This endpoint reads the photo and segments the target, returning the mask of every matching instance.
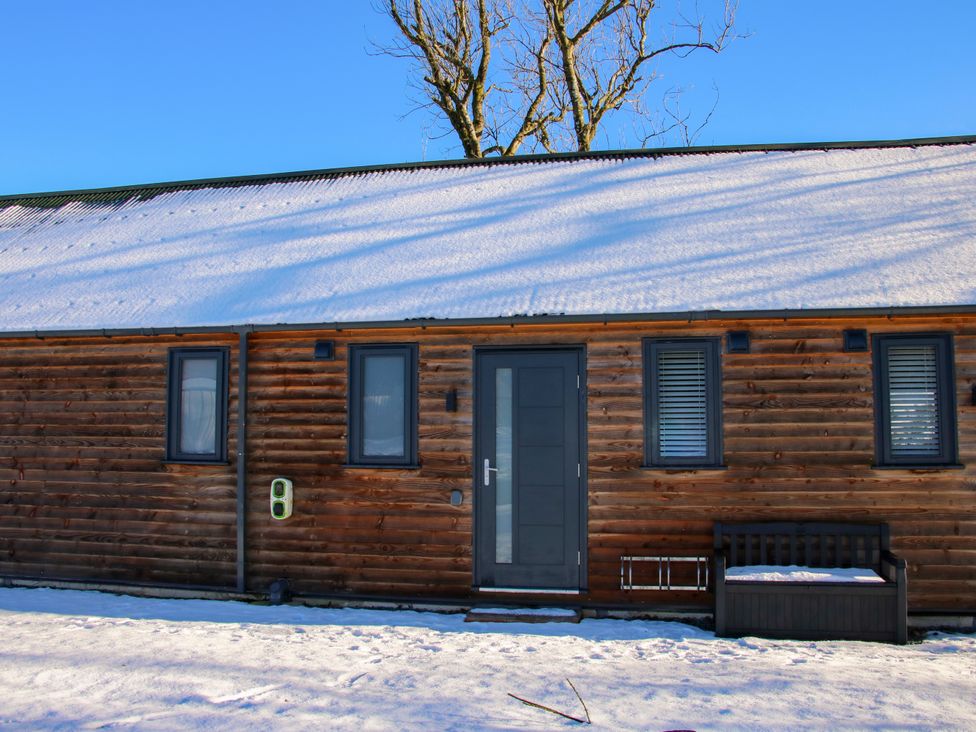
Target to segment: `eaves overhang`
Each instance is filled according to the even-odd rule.
[[[369,330],[382,329],[414,329],[505,326],[570,325],[685,321],[691,323],[721,320],[792,320],[830,318],[887,318],[976,314],[976,304],[882,307],[747,310],[711,310],[632,313],[576,314],[545,314],[468,318],[416,318],[394,320],[325,322],[155,327],[47,329],[0,331],[0,338],[35,338],[108,337],[254,333],[271,332]]]

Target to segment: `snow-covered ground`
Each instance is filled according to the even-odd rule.
[[[900,647],[873,643],[717,639],[710,633],[679,623],[588,619],[579,624],[464,624],[462,616],[429,613],[256,606],[228,602],[145,599],[75,591],[0,589],[0,729],[354,729],[572,729],[582,726],[514,700],[509,692],[580,717],[584,712],[565,679],[571,679],[587,706],[595,729],[622,729],[796,728],[976,729],[976,635],[933,633],[922,643]]]

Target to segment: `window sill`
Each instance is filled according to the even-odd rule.
[[[357,463],[355,464],[347,463],[340,466],[345,469],[383,469],[406,470],[417,470],[422,467],[418,464],[402,464],[380,463]]]
[[[953,463],[946,464],[876,464],[871,466],[872,469],[879,470],[906,470],[919,471],[921,470],[928,471],[961,470],[966,468],[965,464]]]
[[[723,471],[729,469],[727,465],[666,465],[642,464],[640,467],[641,470],[650,470],[674,472],[705,471]]]

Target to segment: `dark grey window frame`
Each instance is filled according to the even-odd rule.
[[[419,367],[418,344],[363,344],[349,346],[348,431],[348,466],[354,467],[389,468],[418,468]],[[404,433],[407,442],[403,456],[378,456],[366,455],[362,453],[363,431],[363,408],[362,404],[363,372],[365,361],[371,355],[403,355],[405,364],[404,381],[405,408],[404,413]]]
[[[872,347],[874,388],[876,468],[931,468],[935,467],[952,468],[962,467],[958,462],[958,436],[956,410],[954,347],[952,335],[948,333],[924,333],[908,334],[872,334]],[[888,348],[892,345],[935,345],[937,362],[937,391],[940,434],[944,437],[940,445],[939,455],[926,458],[921,456],[900,457],[892,455],[890,426],[888,376],[887,372]]]
[[[166,460],[170,462],[192,464],[218,464],[227,462],[229,386],[229,348],[223,347],[170,348],[168,356],[167,385]],[[217,421],[215,425],[216,451],[211,454],[184,453],[179,450],[181,433],[182,363],[187,360],[217,358],[217,398],[216,409]]]
[[[683,338],[650,338],[643,338],[644,468],[704,468],[723,469],[724,465],[722,416],[721,337]],[[706,387],[707,455],[699,459],[679,458],[668,458],[660,456],[658,406],[654,397],[658,388],[657,355],[661,349],[672,350],[699,350],[704,352],[706,364]]]

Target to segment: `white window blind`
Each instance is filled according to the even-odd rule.
[[[703,349],[658,350],[657,373],[658,448],[661,458],[705,458],[708,454],[708,412],[706,374],[706,355]]]
[[[918,344],[901,346],[891,345],[888,349],[887,369],[891,456],[900,458],[937,456],[941,454],[943,436],[940,430],[938,383],[939,375],[936,346]]]

